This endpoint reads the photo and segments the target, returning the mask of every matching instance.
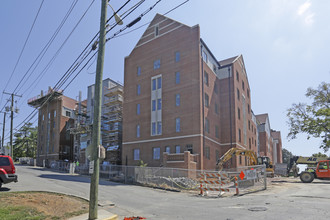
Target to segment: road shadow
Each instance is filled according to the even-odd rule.
[[[49,174],[42,174],[38,176],[41,178],[54,179],[58,180],[74,182],[88,183],[92,182],[90,180],[90,178],[83,176],[78,175],[74,176],[70,175]],[[121,183],[112,182],[100,179],[99,181],[99,185],[114,186],[125,185]]]

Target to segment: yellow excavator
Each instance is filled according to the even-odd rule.
[[[224,163],[231,159],[234,156],[239,156],[239,155],[248,157],[251,160],[248,160],[248,166],[258,165],[262,165],[265,164],[266,166],[266,173],[273,177],[274,175],[274,169],[271,161],[269,157],[265,156],[261,156],[257,157],[256,153],[254,151],[238,148],[231,148],[223,155],[217,160],[216,167],[217,170],[221,171],[223,168]]]

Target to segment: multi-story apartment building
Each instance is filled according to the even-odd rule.
[[[283,162],[282,157],[282,146],[281,135],[280,131],[271,130],[271,134],[273,138],[273,164],[281,163]]]
[[[63,95],[61,91],[55,91],[50,88],[47,93],[42,91],[40,95],[28,100],[29,105],[39,109],[38,120],[38,133],[37,156],[37,164],[49,166],[52,161],[63,160],[74,160],[73,137],[70,133],[70,128],[74,127],[74,110],[76,106],[76,100],[70,98]]]
[[[109,109],[105,104],[108,98],[105,94],[108,94],[108,90],[117,86],[121,87],[123,86],[119,83],[108,78],[103,80],[102,98],[101,107],[102,105],[101,116],[101,140],[100,140],[102,145],[107,148],[111,144],[109,138],[109,132],[110,127],[107,114],[108,114],[109,110]],[[94,98],[95,84],[88,86],[87,97],[87,124],[91,125],[93,124],[94,114]],[[86,140],[89,144],[92,140]]]
[[[190,27],[161,15],[157,14],[146,30],[129,56],[125,58],[123,125],[123,164],[136,165],[142,160],[150,166],[166,166],[191,167],[186,164],[186,159],[190,160],[196,169],[215,169],[217,159],[231,147],[237,147],[256,150],[256,125],[251,111],[250,90],[244,64],[243,57],[239,56],[219,62],[212,53],[200,36],[200,29],[198,25]],[[242,155],[230,161],[232,167],[245,165],[247,161]],[[178,158],[186,158],[183,166],[176,162]],[[189,154],[182,154],[189,150]],[[175,158],[175,154],[181,156]]]

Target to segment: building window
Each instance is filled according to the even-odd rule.
[[[156,109],[156,100],[152,100],[152,111],[155,111]]]
[[[165,152],[169,154],[170,154],[170,146],[166,146],[165,148]]]
[[[241,142],[241,129],[238,129],[238,141]]]
[[[175,148],[177,150],[175,151],[177,155],[178,154],[181,153],[181,148],[178,144]]]
[[[160,59],[156,60],[154,62],[154,70],[157,69],[161,68],[160,67]]]
[[[140,160],[140,150],[138,149],[134,149],[134,160]]]
[[[250,98],[250,92],[248,88],[247,91],[247,97]]]
[[[237,89],[237,99],[240,100],[240,92],[238,88]]]
[[[205,119],[205,130],[208,134],[209,132],[209,121],[206,117]]]
[[[242,83],[242,90],[245,91],[245,85],[243,80]]]
[[[214,85],[214,91],[217,95],[218,93],[218,87],[216,83]]]
[[[191,144],[190,144],[186,145],[187,152],[188,151],[189,151],[191,155],[192,153],[193,155],[193,145]]]
[[[162,103],[161,99],[157,99],[157,110],[161,110],[162,108]]]
[[[153,148],[153,159],[155,160],[159,160],[160,158],[160,149],[158,146],[157,148]]]
[[[219,137],[219,126],[216,125],[215,128],[215,135],[218,139]]]
[[[156,122],[152,122],[152,135],[155,135],[156,133]]]
[[[180,84],[180,72],[176,72],[175,75],[175,82],[176,84]]]
[[[250,120],[248,120],[248,128],[250,131],[251,125]]]
[[[239,74],[237,70],[236,72],[236,78],[238,82],[239,80]]]
[[[162,122],[157,122],[157,134],[160,135],[162,134]]]
[[[217,149],[215,152],[215,157],[216,161],[218,161],[220,157],[219,156],[219,151]]]
[[[250,114],[250,105],[248,103],[248,114]]]
[[[175,52],[175,62],[179,62],[180,60],[180,52]]]
[[[215,103],[215,113],[218,114],[219,114],[219,107],[217,103]]]
[[[242,162],[242,158],[240,154],[239,159],[239,163],[241,166]]]
[[[205,149],[205,157],[208,159],[210,159],[210,147],[206,146]]]
[[[141,93],[141,87],[139,83],[137,86],[137,95],[140,95]]]
[[[204,82],[208,87],[209,85],[209,80],[208,73],[206,72],[204,72]]]
[[[159,34],[159,26],[157,26],[159,25],[155,26],[155,36],[156,38]]]
[[[57,127],[56,126],[55,120],[53,123],[53,128]]]
[[[56,116],[56,110],[54,110],[54,119]]]
[[[238,108],[237,110],[238,116],[239,121],[240,119],[240,108]]]
[[[137,68],[137,75],[140,76],[141,74],[141,67],[139,65]]]
[[[137,104],[137,115],[140,115],[140,104]]]
[[[155,91],[156,89],[156,79],[152,79],[152,91]]]
[[[251,138],[249,138],[249,149],[251,149]]]
[[[137,125],[136,130],[136,137],[138,137],[139,139],[140,135],[140,125]]]
[[[207,53],[204,51],[202,51],[202,56],[203,60],[207,63],[208,59]]]
[[[159,77],[157,79],[157,89],[161,89],[162,85],[162,79],[163,78]]]
[[[180,106],[180,94],[176,94],[176,106]]]
[[[180,127],[180,118],[176,118],[176,132],[180,132],[181,128]]]
[[[209,107],[209,97],[205,92],[205,107]]]
[[[71,117],[71,112],[70,111],[66,111],[66,115],[67,117]]]

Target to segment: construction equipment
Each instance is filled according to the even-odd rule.
[[[299,156],[295,156],[291,158],[290,157],[290,162],[288,166],[288,174],[292,172],[295,178],[296,176],[297,178],[299,169],[297,166],[299,164],[304,164],[308,166],[307,169],[307,171],[314,173],[316,172],[317,166],[320,161],[329,160],[330,160],[330,158],[320,157],[307,157]]]
[[[330,177],[330,169],[329,164],[330,160],[322,160],[318,162],[315,170],[313,171],[310,170],[304,171],[300,174],[300,178],[303,183],[311,183],[315,178],[320,179],[329,179]]]
[[[238,148],[231,148],[222,156],[217,160],[216,166],[217,170],[222,170],[223,168],[224,163],[231,159],[234,156],[242,155],[247,157],[251,159],[247,161],[249,166],[254,165],[261,165],[265,164],[266,166],[266,171],[269,175],[273,177],[274,175],[274,169],[271,161],[269,157],[265,156],[263,156],[257,157],[256,153],[254,151]]]

